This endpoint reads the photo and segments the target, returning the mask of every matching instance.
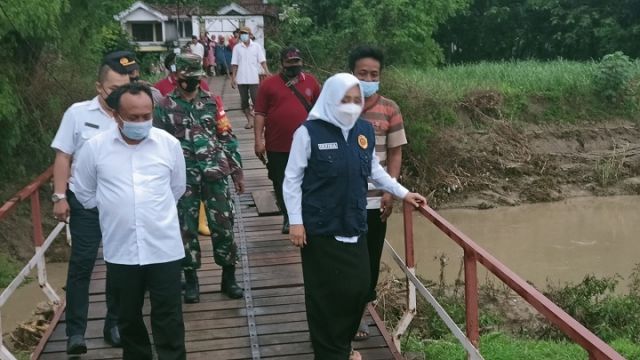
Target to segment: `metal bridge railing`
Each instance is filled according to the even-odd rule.
[[[3,308],[7,301],[18,288],[25,280],[34,268],[37,268],[39,286],[47,297],[56,307],[54,317],[59,318],[64,308],[64,302],[49,283],[47,279],[45,253],[56,238],[65,227],[64,223],[57,224],[51,232],[45,239],[43,235],[39,189],[51,179],[53,171],[52,166],[49,169],[20,191],[0,207],[0,221],[7,217],[20,203],[29,199],[31,206],[32,235],[35,248],[35,254],[0,295],[0,335],[2,331],[1,321]],[[16,360],[15,356],[12,354],[2,341],[2,336],[0,336],[0,359],[5,360]],[[48,336],[53,329],[51,327],[45,335]]]
[[[405,205],[403,210],[404,224],[405,256],[404,262],[387,241],[384,248],[390,252],[395,261],[407,276],[407,308],[394,332],[394,343],[400,351],[400,338],[406,331],[416,313],[416,290],[433,306],[438,314],[467,352],[469,359],[483,359],[479,351],[479,324],[477,263],[481,264],[501,281],[515,292],[572,340],[588,352],[590,360],[623,360],[624,358],[607,344],[533,287],[442,217],[434,210],[427,206],[416,209],[410,206]],[[415,210],[429,221],[463,249],[466,316],[466,334],[459,328],[429,291],[415,276],[415,266],[413,232],[413,214]]]

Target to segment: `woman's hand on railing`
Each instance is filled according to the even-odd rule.
[[[426,198],[420,194],[416,193],[409,192],[404,198],[403,200],[408,203],[417,208],[423,206],[427,204]]]
[[[305,244],[306,246],[306,232],[303,224],[291,224],[290,227],[289,237],[293,245],[300,248],[304,247]]]

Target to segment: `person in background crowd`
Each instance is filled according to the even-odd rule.
[[[232,33],[228,40],[228,46],[231,51],[233,51],[234,47],[238,44],[240,35],[240,31],[239,29],[235,29]]]
[[[74,355],[86,353],[87,347],[84,336],[86,332],[89,303],[89,287],[91,276],[102,237],[98,216],[98,210],[94,208],[86,209],[76,200],[73,170],[76,166],[74,158],[87,140],[100,133],[116,127],[111,110],[106,101],[107,96],[115,89],[130,82],[129,73],[139,66],[132,57],[120,56],[117,61],[111,61],[111,57],[107,56],[103,60],[98,72],[97,81],[95,85],[97,96],[90,100],[73,104],[65,113],[51,146],[56,152],[53,171],[54,191],[52,198],[54,217],[60,221],[69,221],[72,243],[66,285],[66,316],[67,354]],[[107,311],[103,329],[103,335],[105,342],[113,346],[120,346],[121,342],[117,323],[118,305],[117,292],[108,275],[105,292]],[[118,67],[118,72],[111,66]]]
[[[301,249],[307,318],[315,359],[330,360],[360,359],[360,353],[351,350],[351,341],[355,335],[368,298],[370,280],[369,257],[366,238],[367,224],[366,198],[368,178],[378,187],[417,207],[427,203],[422,195],[410,192],[387,174],[379,163],[374,151],[376,142],[374,130],[371,124],[359,118],[364,106],[364,100],[359,80],[350,74],[342,73],[331,77],[326,81],[318,99],[307,119],[294,134],[289,160],[285,172],[283,195],[289,215],[291,242]]]
[[[225,44],[225,40],[224,35],[218,35],[218,40],[215,46],[216,73],[220,75],[224,74],[228,77],[230,73],[229,68],[230,70],[230,60],[227,59],[228,57],[226,53],[228,52],[227,46]]]
[[[267,65],[264,50],[258,43],[251,41],[249,35],[252,31],[247,27],[240,28],[240,43],[233,48],[233,53],[231,63],[232,68],[231,83],[232,88],[238,88],[241,99],[241,107],[247,120],[246,129],[254,128],[254,119],[249,102],[250,98],[252,104],[256,104],[257,91],[259,83],[260,68],[264,71],[264,74],[269,75],[269,71]]]
[[[394,101],[383,96],[378,93],[381,72],[384,62],[382,50],[366,46],[361,46],[354,49],[349,56],[349,69],[360,81],[365,98],[364,108],[361,117],[373,125],[376,137],[376,154],[381,164],[392,178],[398,179],[401,173],[402,153],[402,146],[407,144],[402,115],[398,106]],[[370,190],[367,195],[367,216],[368,222],[367,243],[369,251],[371,282],[368,301],[376,301],[376,286],[378,281],[380,266],[380,260],[386,235],[387,219],[392,214],[393,204],[392,194],[377,190]],[[363,340],[369,337],[369,330],[363,315],[359,330],[354,340]],[[375,189],[371,183],[369,189]]]
[[[202,61],[205,55],[205,49],[203,44],[199,41],[197,36],[193,35],[191,43],[190,42],[189,47],[190,49],[192,54],[198,55]]]
[[[204,68],[208,76],[215,76],[216,67],[215,50],[216,45],[215,38],[210,39],[207,35],[205,46],[206,52],[205,50]]]
[[[138,81],[116,88],[107,99],[118,125],[90,139],[79,152],[75,174],[77,200],[86,208],[97,208],[100,213],[100,226],[104,232],[103,251],[108,274],[119,289],[119,304],[118,323],[122,334],[123,360],[149,360],[153,358],[151,343],[142,315],[145,294],[148,289],[151,306],[151,322],[155,352],[159,360],[171,360],[186,359],[183,321],[180,297],[181,287],[180,264],[184,256],[176,207],[176,203],[185,190],[185,162],[179,142],[166,132],[152,128],[153,99],[150,88]]]
[[[185,303],[197,303],[200,299],[197,270],[201,265],[201,255],[197,232],[200,201],[204,201],[212,242],[215,263],[222,267],[221,291],[230,298],[237,299],[243,297],[243,289],[237,285],[235,277],[235,267],[238,257],[233,231],[234,217],[233,202],[230,195],[228,177],[232,177],[237,193],[244,192],[244,183],[241,160],[238,150],[238,141],[233,133],[221,99],[201,90],[198,85],[204,73],[199,65],[199,58],[191,54],[183,54],[176,57],[177,82],[179,86],[156,107],[154,117],[154,126],[165,130],[180,140],[185,157],[187,173],[187,190],[178,203],[178,210],[186,253],[183,266],[186,283],[184,297]]]
[[[278,206],[283,214],[282,234],[287,234],[289,230],[288,216],[282,195],[282,188],[285,170],[289,156],[294,131],[298,128],[307,117],[309,111],[320,94],[320,86],[317,80],[311,74],[302,72],[303,64],[300,51],[294,47],[288,47],[281,51],[280,57],[282,69],[279,75],[267,78],[259,87],[255,111],[255,128],[254,132],[255,154],[267,166],[269,178],[272,182]]]

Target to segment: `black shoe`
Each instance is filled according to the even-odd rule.
[[[83,335],[73,335],[68,338],[67,343],[67,348],[66,352],[70,355],[78,355],[87,353],[87,348],[85,340]]]
[[[121,336],[120,338],[119,330],[117,326],[113,326],[113,327],[107,329],[107,328],[103,329],[103,338],[106,343],[114,347],[120,347],[122,346],[121,341]]]
[[[243,297],[243,290],[237,283],[235,277],[235,266],[224,266],[223,268],[222,277],[221,290],[224,294],[233,299],[238,299]]]
[[[287,216],[285,214],[285,218],[283,222],[282,231],[281,229],[282,234],[289,234],[290,226]]]
[[[194,270],[184,270],[185,279],[184,298],[184,302],[188,304],[191,303],[199,303],[200,301],[199,284],[197,276],[197,272]]]

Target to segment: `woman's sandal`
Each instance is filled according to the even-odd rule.
[[[369,331],[369,327],[365,320],[366,319],[361,319],[361,321],[357,332],[353,339],[355,341],[363,341],[369,338],[370,333]]]

